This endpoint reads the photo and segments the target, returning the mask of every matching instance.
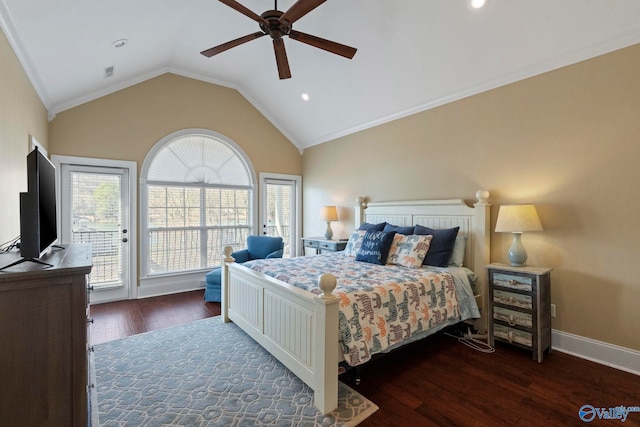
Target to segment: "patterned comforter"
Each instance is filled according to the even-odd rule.
[[[369,360],[373,354],[389,351],[405,342],[416,340],[457,322],[480,316],[469,280],[470,270],[458,267],[443,268],[427,267],[416,269],[389,265],[383,266],[355,261],[356,259],[339,252],[304,257],[248,261],[242,265],[318,295],[323,292],[317,287],[318,276],[326,272],[334,274],[337,279],[337,287],[334,292],[340,299],[339,319],[340,341],[345,361],[353,367]]]

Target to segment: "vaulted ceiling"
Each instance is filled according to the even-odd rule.
[[[355,58],[349,60],[288,38],[284,40],[292,74],[291,79],[279,80],[271,38],[262,37],[207,59],[200,51],[260,30],[257,23],[217,0],[0,0],[0,24],[51,117],[62,111],[167,72],[236,88],[301,150],[382,123],[640,42],[640,0],[489,0],[484,8],[473,9],[467,0],[329,0],[294,23],[294,29],[358,48]],[[258,14],[275,7],[271,0],[237,0]],[[277,9],[286,11],[296,0],[279,0]],[[128,42],[118,49],[112,44],[124,38]],[[113,67],[112,77],[105,77],[105,68]],[[303,92],[309,94],[309,101],[300,99]]]

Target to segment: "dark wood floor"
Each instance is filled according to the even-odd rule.
[[[379,406],[379,411],[361,423],[361,427],[396,426],[611,426],[640,426],[640,413],[630,413],[624,423],[619,420],[595,420],[589,424],[579,420],[578,411],[584,404],[599,408],[640,407],[640,377],[555,351],[547,355],[541,364],[533,361],[530,353],[504,345],[498,345],[496,352],[489,354],[479,353],[460,344],[453,338],[439,334],[367,364],[362,369],[362,383],[356,387],[349,372],[340,378]],[[90,306],[91,314],[94,319],[91,342],[98,343],[209,317],[220,314],[219,303],[204,303],[202,290],[175,295]]]
[[[203,301],[204,290],[195,291],[144,299],[120,301],[110,303],[90,305],[90,314],[94,321],[90,333],[91,344],[97,344],[141,333],[165,328],[190,322],[196,320],[215,316],[220,314],[220,303],[207,303]]]

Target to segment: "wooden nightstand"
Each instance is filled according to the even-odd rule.
[[[551,315],[550,292],[550,268],[520,267],[494,263],[487,266],[489,289],[489,326],[488,330],[489,344],[493,346],[496,340],[503,341],[532,351],[534,360],[542,363],[544,350],[551,352]]]
[[[302,238],[305,254],[306,256],[306,248],[310,248],[316,251],[312,254],[319,254],[325,252],[332,252],[343,251],[347,244],[347,240],[328,240],[322,237],[316,237],[306,238]]]

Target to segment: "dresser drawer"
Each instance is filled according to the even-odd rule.
[[[523,345],[528,347],[532,347],[533,343],[532,334],[529,332],[497,324],[493,324],[493,333],[495,337],[504,340],[508,341],[510,343],[515,343]]]
[[[494,319],[502,321],[507,323],[512,326],[520,326],[529,328],[533,328],[533,320],[531,314],[507,309],[502,307],[497,307],[497,305],[494,309]]]
[[[531,292],[533,288],[533,279],[530,277],[526,277],[518,275],[506,273],[499,273],[497,272],[492,275],[493,279],[493,285],[501,287],[515,289],[523,291]]]
[[[532,297],[528,295],[524,295],[505,291],[499,290],[494,290],[493,295],[493,302],[505,305],[528,309],[532,309]]]

